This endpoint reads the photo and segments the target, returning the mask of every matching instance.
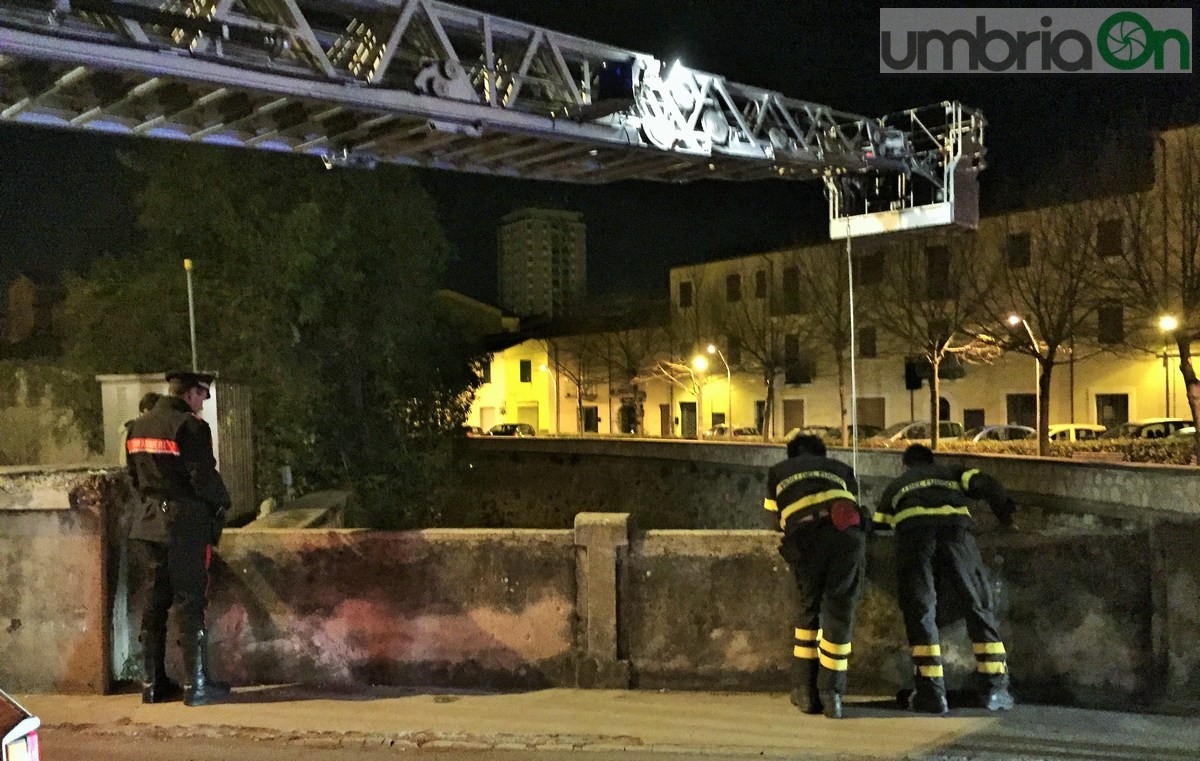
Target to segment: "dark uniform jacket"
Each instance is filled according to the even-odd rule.
[[[770,523],[778,530],[788,533],[810,521],[828,516],[832,507],[839,502],[848,502],[861,512],[857,502],[858,486],[851,466],[831,458],[806,454],[786,459],[768,470],[767,494],[764,505]]]
[[[985,499],[1001,523],[1009,523],[1016,506],[1003,487],[997,480],[977,469],[947,465],[932,464],[912,467],[886,487],[874,516],[874,529],[881,532],[922,526],[969,525],[972,521],[969,507],[973,500]]]
[[[133,421],[126,444],[128,472],[142,499],[141,515],[136,516],[131,537],[165,543],[169,537],[173,503],[201,504],[214,518],[214,536],[218,534],[231,498],[216,467],[210,429],[207,423],[194,414],[183,400],[173,396],[164,396],[150,411]]]

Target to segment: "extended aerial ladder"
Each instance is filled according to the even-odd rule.
[[[874,118],[845,113],[634,52],[432,0],[5,0],[0,7],[0,119],[311,154],[331,165],[370,166],[383,162],[567,182],[602,183],[628,179],[686,182],[698,180],[822,179],[828,188],[831,237],[837,238],[933,226],[978,224],[977,174],[983,167],[983,118],[956,101]]]

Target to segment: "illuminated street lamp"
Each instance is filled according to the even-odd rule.
[[[732,397],[731,374],[729,366],[722,352],[713,344],[708,344],[707,351],[710,355],[715,353],[721,360],[726,369],[727,377],[727,403],[726,424],[728,433],[732,438]]]
[[[1022,325],[1030,340],[1035,359],[1035,431],[1040,447],[1041,415],[1040,381],[1041,369],[1041,361],[1039,345],[1027,321],[1017,314],[1011,314],[1007,320],[1010,326]]]
[[[1179,328],[1178,319],[1172,315],[1162,315],[1158,321],[1158,327],[1163,333],[1164,346],[1163,351],[1164,385],[1164,415],[1170,417],[1171,413],[1170,409],[1171,405],[1169,357],[1169,343],[1174,333]]]
[[[559,432],[559,399],[556,375],[548,370],[547,365],[541,363],[539,370],[547,373],[553,384],[554,392],[554,429],[553,431],[556,436]]]

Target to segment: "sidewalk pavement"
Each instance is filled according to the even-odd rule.
[[[390,747],[400,750],[436,749],[523,750],[633,750],[669,753],[802,759],[1050,759],[1179,761],[1200,758],[1200,721],[1184,718],[1019,704],[1012,712],[990,714],[978,709],[956,709],[947,717],[924,716],[897,711],[892,700],[849,699],[842,721],[799,714],[783,694],[550,689],[520,693],[403,692],[392,688],[342,694],[295,686],[239,688],[229,703],[190,709],[178,702],[143,706],[138,693],[103,696],[39,694],[16,697],[43,720],[43,743],[48,747],[55,730],[162,737],[233,737],[330,748]]]

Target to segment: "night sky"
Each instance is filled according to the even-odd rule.
[[[777,90],[789,96],[872,116],[952,98],[982,110],[987,118],[988,169],[982,174],[984,213],[1020,204],[1046,186],[1092,185],[1086,172],[1109,159],[1097,153],[1104,132],[1200,122],[1200,92],[1195,75],[989,75],[985,76],[885,75],[878,74],[879,5],[808,3],[791,0],[654,0],[460,0],[458,4],[684,63],[742,83]],[[589,289],[596,293],[635,292],[664,297],[669,267],[820,239],[826,232],[824,197],[819,183],[703,183],[681,186],[632,182],[587,186],[501,179],[420,169],[422,180],[435,199],[457,255],[446,284],[487,302],[496,300],[495,228],[500,217],[517,207],[542,205],[582,212],[588,228]],[[139,141],[92,134],[0,125],[0,281],[21,270],[48,279],[66,269],[81,270],[99,253],[119,254],[130,246],[135,180],[117,159],[117,151],[137,151]]]

